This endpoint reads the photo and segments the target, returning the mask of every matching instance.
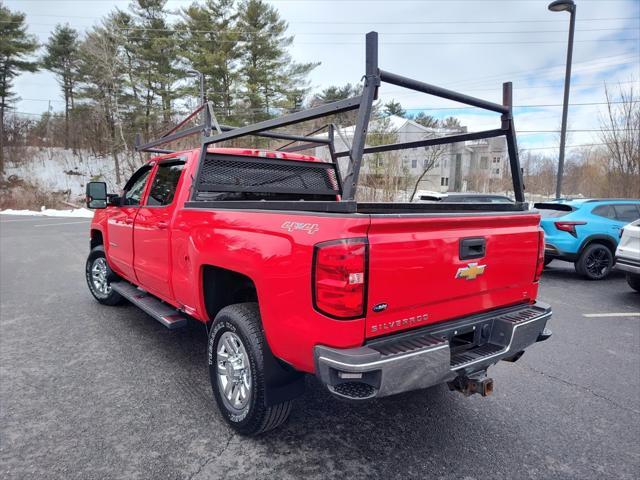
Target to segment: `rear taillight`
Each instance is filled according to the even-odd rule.
[[[350,319],[363,317],[365,313],[368,245],[365,239],[359,238],[355,239],[346,239],[320,243],[315,246],[313,262],[313,276],[312,283],[314,307],[320,312],[331,317],[341,319]]]
[[[544,268],[545,246],[544,231],[539,230],[538,235],[539,235],[538,242],[538,251],[536,267],[534,278],[534,282],[538,282],[542,274]]]
[[[558,221],[559,222],[555,222],[555,226],[558,230],[567,232],[571,234],[572,236],[577,237],[576,228],[574,228],[578,225],[584,225],[587,223],[585,222],[576,222],[568,221],[564,222]]]

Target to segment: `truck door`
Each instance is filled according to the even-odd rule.
[[[134,252],[133,247],[133,229],[136,216],[152,169],[152,165],[145,165],[136,172],[125,185],[120,206],[112,207],[107,224],[108,247],[108,257],[110,265],[117,273],[132,281],[136,281],[133,265]]]
[[[165,299],[173,299],[173,293],[171,289],[171,223],[176,206],[174,199],[185,163],[183,160],[165,160],[157,165],[145,203],[139,210],[136,218],[133,238],[135,255],[134,262],[135,273],[141,286],[150,292]]]

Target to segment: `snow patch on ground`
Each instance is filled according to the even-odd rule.
[[[85,208],[63,210],[49,209],[42,207],[40,211],[5,209],[7,210],[0,210],[0,214],[5,215],[41,216],[46,217],[60,217],[83,218],[92,218],[94,213],[93,211]]]
[[[19,154],[15,154],[17,158],[11,158],[11,152],[6,166],[5,171],[7,177],[14,175],[32,184],[37,185],[48,191],[55,192],[68,192],[69,200],[76,200],[84,196],[86,183],[90,181],[106,181],[109,192],[117,192],[121,186],[116,184],[115,177],[115,170],[113,158],[109,156],[96,156],[86,151],[79,150],[75,152],[71,150],[60,148],[49,148],[27,147]],[[137,162],[130,158],[121,159],[121,170],[123,182],[138,167]]]

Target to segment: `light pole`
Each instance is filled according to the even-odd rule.
[[[548,10],[556,12],[566,11],[570,12],[570,22],[568,42],[564,94],[559,157],[556,190],[556,198],[561,198],[564,163],[568,108],[573,47],[575,23],[576,5],[573,0],[556,0],[548,5]]]

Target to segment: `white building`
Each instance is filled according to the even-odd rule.
[[[419,190],[444,192],[451,191],[471,191],[486,192],[491,191],[493,180],[502,179],[506,165],[507,153],[506,141],[504,137],[498,137],[478,141],[462,142],[433,147],[423,147],[372,156],[365,156],[360,175],[404,175],[416,180],[421,174],[425,173],[418,186]],[[402,143],[463,133],[467,131],[466,127],[451,129],[425,127],[411,120],[393,115],[386,118],[377,124],[373,121],[370,126],[367,146],[379,135],[392,138],[391,143]],[[355,125],[340,129],[340,134],[335,134],[335,148],[338,152],[350,149],[354,137]],[[329,160],[327,149],[319,146],[315,152],[316,156]],[[345,172],[348,158],[344,157],[340,159],[341,171]],[[377,144],[388,142],[374,141]],[[389,164],[396,161],[395,165]]]

